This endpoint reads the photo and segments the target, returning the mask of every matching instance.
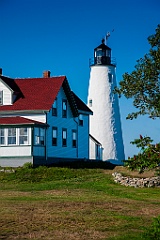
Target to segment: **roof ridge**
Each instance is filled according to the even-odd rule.
[[[34,77],[20,78],[15,78],[12,80],[21,80],[28,79],[26,80],[32,79],[30,80],[37,79],[48,79],[61,78],[63,77],[66,78],[66,75],[59,75],[59,76],[45,77]]]

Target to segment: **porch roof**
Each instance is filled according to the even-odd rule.
[[[37,121],[33,120],[18,116],[14,117],[4,117],[0,118],[0,127],[6,125],[38,125],[47,126],[47,124]]]

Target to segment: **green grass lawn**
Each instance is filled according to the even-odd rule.
[[[142,189],[122,186],[114,183],[111,173],[116,169],[108,170],[102,166],[99,168],[80,168],[75,168],[63,167],[55,167],[49,168],[45,167],[41,167],[33,169],[19,169],[12,173],[8,173],[0,172],[0,239],[17,239],[21,240],[26,239],[42,239],[47,240],[52,239],[57,240],[62,239],[73,240],[89,240],[94,239],[98,240],[105,239],[114,240],[143,239],[148,240],[142,235],[151,224],[153,218],[160,216],[160,188],[144,188]]]

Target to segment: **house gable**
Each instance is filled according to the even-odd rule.
[[[0,105],[11,105],[13,100],[12,101],[13,97],[13,90],[7,85],[3,79],[4,77],[1,76],[0,79]]]
[[[22,97],[22,93],[20,89],[16,83],[15,84],[15,80],[4,76],[0,76],[0,88],[1,96],[4,98],[0,99],[3,101],[1,101],[1,105],[11,105],[17,100],[18,100],[19,97]]]

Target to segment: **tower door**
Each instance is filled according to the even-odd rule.
[[[100,160],[100,146],[99,145],[95,143],[95,152],[96,160]]]

